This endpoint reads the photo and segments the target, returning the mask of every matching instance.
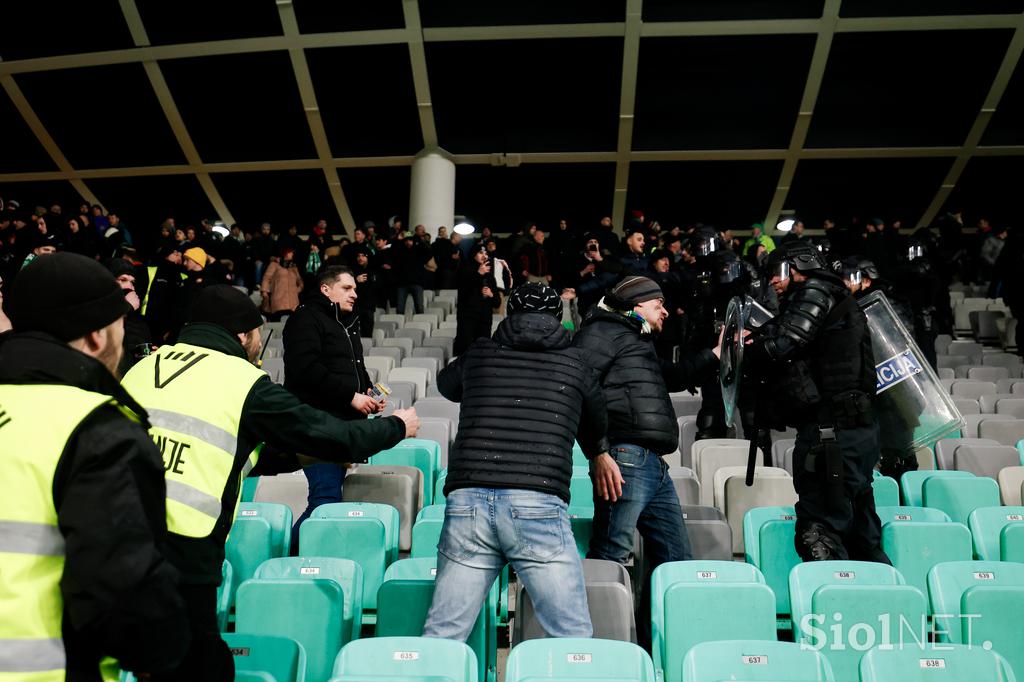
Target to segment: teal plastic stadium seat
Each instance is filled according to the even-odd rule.
[[[415,521],[418,521],[426,519],[439,519],[443,520],[445,515],[445,509],[446,505],[442,503],[443,504],[435,504],[423,507],[418,513]]]
[[[443,519],[425,519],[416,522],[413,526],[411,556],[415,558],[436,556],[440,537],[444,522]]]
[[[964,610],[963,598],[967,591],[978,586],[1024,588],[1024,564],[1005,561],[948,561],[937,565],[928,574],[928,593],[935,619],[936,641],[957,644],[968,644],[962,637],[970,620],[962,618],[961,614],[975,612]],[[975,646],[980,643],[976,632],[972,632]],[[1020,618],[1020,612],[1012,616]],[[976,623],[979,619],[969,619]]]
[[[436,575],[436,555],[428,558],[417,558],[403,559],[388,567],[378,598],[377,636],[420,636],[433,597],[433,585]],[[480,680],[495,680],[497,670],[497,626],[498,580],[489,593],[467,642],[477,656]]]
[[[930,478],[923,483],[923,499],[925,506],[941,509],[947,513],[954,522],[967,524],[970,513],[980,507],[998,506],[1000,502],[1000,493],[998,483],[993,479],[986,477],[973,477],[964,479]]]
[[[222,580],[217,590],[217,615],[218,627],[221,632],[225,632],[228,628],[230,612],[232,604],[231,600],[234,590],[233,570],[230,562],[225,559],[222,565]]]
[[[237,590],[241,583],[253,577],[258,566],[268,559],[274,558],[274,536],[272,527],[265,518],[236,518],[229,533],[225,546],[225,557],[232,567],[233,579],[231,587],[229,603],[234,604]]]
[[[684,658],[682,679],[693,682],[728,680],[763,681],[768,682],[786,680],[792,682],[831,682],[835,679],[829,661],[819,652],[803,648],[797,643],[756,640],[725,640],[698,644],[691,649]]]
[[[1004,527],[1000,534],[1000,557],[1003,562],[1017,562],[1024,563],[1024,524],[1020,523],[1013,523]]]
[[[290,638],[266,636],[241,633],[224,633],[222,637],[230,649],[234,659],[237,682],[239,673],[267,673],[275,682],[304,682],[306,678],[306,653],[302,645]]]
[[[1024,522],[1024,506],[992,506],[977,508],[969,514],[968,521],[974,541],[974,557],[981,560],[1000,560],[1000,540],[1003,529],[1010,524]]]
[[[241,502],[250,502],[254,501],[256,489],[258,486],[259,480],[259,476],[251,476],[243,479],[242,484]]]
[[[876,506],[893,506],[898,505],[900,500],[899,487],[895,479],[885,476],[878,476],[873,478],[872,485],[875,503]]]
[[[569,505],[570,513],[580,514],[579,510],[593,510],[594,506],[593,497],[594,493],[592,480],[590,479],[588,466],[573,466],[573,471],[570,483],[570,500]],[[592,517],[593,512],[589,512]]]
[[[399,552],[400,516],[397,509],[387,504],[364,502],[343,502],[321,505],[314,510],[310,518],[327,518],[355,520],[369,518],[377,518],[384,524],[385,532],[385,545],[387,553],[387,564],[397,561]]]
[[[973,558],[972,536],[968,528],[961,523],[938,523],[907,521],[891,521],[884,524],[882,530],[882,547],[896,568],[904,577],[906,584],[914,586],[924,594],[928,594],[927,575],[933,566],[941,562],[968,560]]]
[[[924,506],[922,488],[925,481],[931,477],[965,478],[975,477],[973,473],[964,471],[944,470],[917,470],[905,472],[901,477],[900,483],[903,499],[903,504],[909,506]]]
[[[660,564],[651,577],[652,639],[653,662],[656,670],[664,672],[664,679],[679,680],[683,658],[691,646],[704,641],[740,637],[746,639],[776,639],[775,598],[759,570],[752,565],[735,562],[697,560]],[[744,613],[743,618],[737,618],[736,613]]]
[[[876,512],[882,525],[891,521],[905,521],[939,523],[948,523],[952,521],[947,514],[941,510],[922,506],[886,506],[876,507]]]
[[[444,489],[447,476],[447,468],[439,472],[434,489],[434,495],[432,501],[435,504],[444,504],[446,500],[444,493]]]
[[[643,649],[629,642],[598,639],[546,638],[525,641],[514,647],[509,654],[504,679],[508,682],[521,682],[547,680],[613,680],[625,682],[653,682],[656,678],[651,659]]]
[[[333,580],[341,586],[344,594],[344,619],[350,640],[359,638],[361,625],[363,599],[362,595],[363,587],[362,569],[354,560],[325,557],[285,557],[266,561],[258,568],[254,577],[263,580],[288,579],[326,579]]]
[[[989,586],[979,585],[967,589],[961,599],[961,607],[966,614],[976,614],[971,632],[973,642],[990,643],[992,650],[1002,655],[1014,670],[1024,670],[1024,619],[1020,618],[1024,610],[1024,585],[1012,586]]]
[[[275,678],[269,673],[261,671],[236,671],[234,679],[234,682],[277,682]]]
[[[421,636],[434,594],[434,575],[428,578],[408,579],[386,579],[379,590],[376,632],[376,637]],[[497,653],[496,619],[492,595],[486,600],[466,642],[473,650],[479,667],[478,676],[481,680],[493,679],[496,675]]]
[[[299,554],[305,557],[334,557],[354,560],[361,567],[363,576],[363,612],[375,610],[377,591],[383,578],[387,562],[387,552],[385,548],[385,526],[378,518],[363,518],[353,519],[338,519],[308,518],[300,527]]]
[[[337,657],[334,668],[334,676],[339,677],[354,675],[379,678],[381,682],[406,677],[422,678],[427,677],[447,677],[457,682],[478,682],[476,655],[466,644],[450,640],[418,637],[378,637],[356,641],[347,645]]]
[[[802,562],[796,551],[793,539],[795,535],[795,511],[793,507],[760,507],[749,510],[744,516],[743,526],[746,561],[759,569],[763,575],[766,583],[775,595],[777,615],[788,616],[790,612],[790,602],[788,578],[792,567]]]
[[[330,677],[331,666],[337,653],[348,640],[344,618],[344,596],[342,588],[333,580],[314,579],[310,580],[248,580],[240,586],[237,593],[236,630],[240,633],[294,638],[302,645],[307,655],[307,682],[322,682]]]
[[[273,557],[281,557],[288,556],[291,544],[291,536],[293,524],[293,520],[291,508],[284,504],[260,502],[244,502],[239,504],[235,519],[262,518],[270,524],[272,532],[272,547]]]
[[[856,680],[863,647],[885,642],[886,635],[894,646],[901,635],[906,642],[911,636],[905,634],[908,628],[911,634],[927,639],[927,600],[919,589],[905,584],[902,575],[894,568],[885,564],[851,561],[807,562],[796,566],[790,577],[795,642],[820,649],[829,660],[837,680]],[[840,627],[837,634],[832,626]]]
[[[972,647],[945,644],[937,646],[931,645],[923,649],[916,646],[888,650],[877,647],[865,653],[860,662],[860,682],[963,682],[1014,682],[1015,677],[1007,661],[1000,655],[977,646]]]
[[[585,467],[589,468],[589,463],[578,442],[574,442],[572,450],[572,463],[573,467]]]
[[[420,469],[423,475],[423,504],[428,505],[433,503],[434,486],[441,468],[440,461],[440,446],[437,442],[424,439],[410,438],[402,441],[393,448],[381,452],[371,457],[368,463],[375,465],[389,465],[414,466]]]

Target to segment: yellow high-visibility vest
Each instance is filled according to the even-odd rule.
[[[187,537],[202,538],[210,535],[221,517],[233,518],[240,493],[230,500],[224,498],[231,482],[240,492],[242,480],[256,463],[258,450],[248,453],[245,462],[235,463],[243,404],[253,384],[266,374],[244,359],[199,346],[180,343],[161,347],[156,354],[145,357],[128,372],[121,383],[148,412],[152,436],[163,457],[167,494],[167,525],[170,532]]]
[[[63,602],[60,587],[65,561],[65,541],[59,529],[52,491],[56,467],[69,440],[85,419],[103,405],[116,404],[110,397],[64,385],[9,385],[0,385],[0,679],[4,682],[64,682],[66,658],[62,635]],[[116,663],[106,658],[100,666],[103,680],[118,680]]]
[[[142,315],[145,315],[147,310],[150,292],[158,269],[158,266],[150,266],[147,268],[148,276],[147,288],[142,297],[142,299],[140,311]]]

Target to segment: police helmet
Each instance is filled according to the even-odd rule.
[[[718,282],[721,284],[728,284],[735,281],[741,277],[744,271],[743,264],[740,259],[734,252],[728,250],[724,250],[716,254],[716,265],[718,276]]]
[[[924,244],[919,241],[913,241],[908,244],[906,256],[908,261],[912,261],[916,259],[925,257],[927,254],[927,250]]]

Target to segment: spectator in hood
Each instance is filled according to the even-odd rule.
[[[124,326],[123,352],[116,376],[121,377],[143,357],[149,354],[152,347],[151,331],[140,313],[141,303],[140,298],[135,288],[135,269],[131,263],[121,258],[115,258],[107,262],[107,268],[114,276],[132,310],[125,315]]]

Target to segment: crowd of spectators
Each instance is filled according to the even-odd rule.
[[[468,238],[441,227],[433,238],[420,224],[409,230],[397,216],[380,225],[367,220],[347,236],[337,237],[324,219],[301,231],[297,225],[224,226],[207,219],[183,226],[170,217],[158,226],[127,225],[116,212],[85,203],[70,211],[60,205],[28,207],[8,199],[0,212],[0,277],[9,283],[34,257],[59,250],[79,253],[107,264],[134,295],[136,311],[126,346],[137,347],[174,341],[200,289],[211,284],[230,284],[260,295],[261,310],[271,321],[291,313],[315,286],[317,273],[325,263],[344,264],[354,271],[358,287],[356,309],[364,337],[372,332],[374,309],[389,307],[403,314],[410,304],[417,313],[423,310],[423,290],[459,289],[460,350],[489,330],[491,313],[501,312],[507,291],[525,281],[548,284],[572,303],[575,319],[581,319],[613,284],[630,275],[648,275],[662,287],[670,315],[658,347],[664,355],[688,339],[686,315],[699,295],[701,273],[721,263],[721,253],[709,261],[706,248],[729,252],[756,269],[779,242],[810,240],[837,260],[855,255],[870,259],[887,279],[895,281],[908,243],[922,245],[943,283],[990,281],[989,296],[1004,298],[1016,316],[1024,312],[1024,240],[1004,225],[994,226],[982,217],[967,225],[959,209],[942,216],[931,229],[908,230],[899,220],[853,220],[842,226],[826,218],[811,238],[799,219],[785,235],[753,223],[747,236],[734,236],[732,231],[699,224],[664,226],[633,210],[620,236],[607,216],[591,226],[570,225],[565,219],[546,227],[530,221],[501,236],[485,225]]]

